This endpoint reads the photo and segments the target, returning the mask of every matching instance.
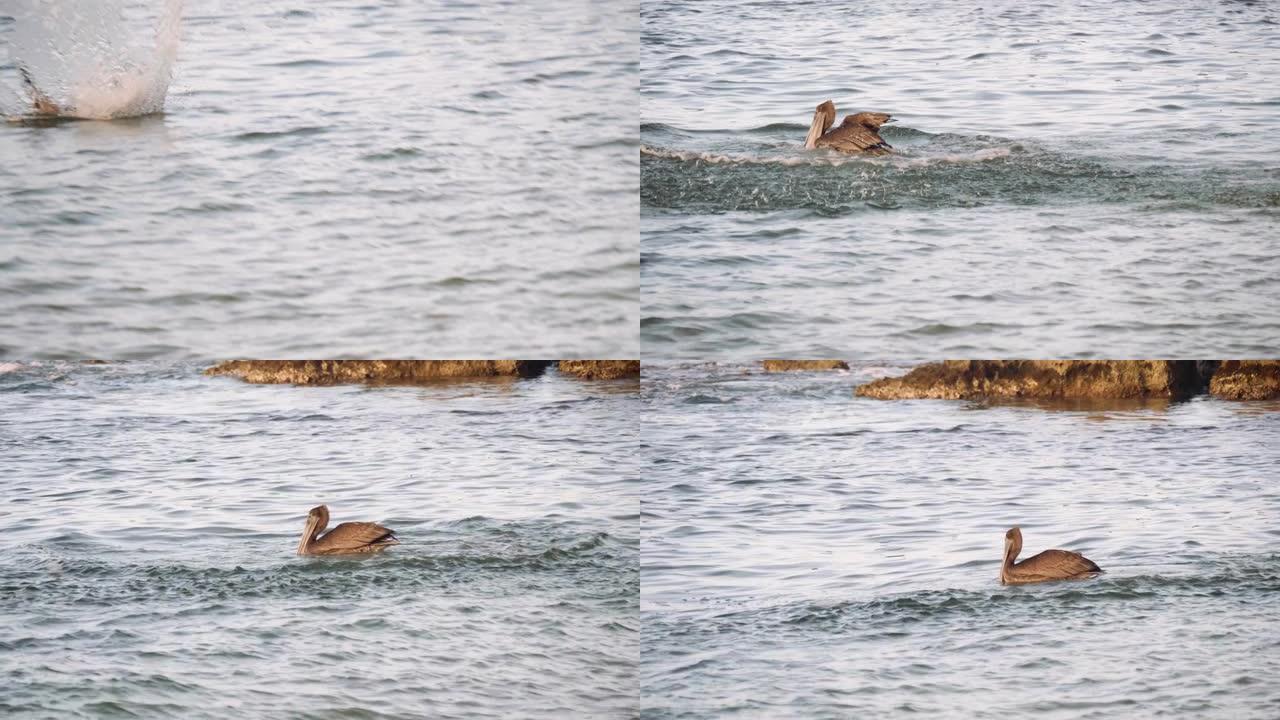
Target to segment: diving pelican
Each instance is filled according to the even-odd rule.
[[[832,101],[829,100],[817,106],[804,147],[808,149],[826,147],[845,153],[862,153],[876,155],[890,154],[893,147],[883,140],[878,131],[882,125],[893,121],[889,113],[861,112],[846,116],[839,127],[830,130],[836,118],[836,109]]]
[[[298,555],[316,555],[353,554],[377,552],[399,543],[393,532],[387,528],[375,523],[359,522],[347,522],[339,524],[326,534],[319,536],[329,522],[329,512],[327,506],[321,505],[310,510],[297,551]]]
[[[1004,555],[1000,578],[1002,584],[1023,584],[1054,580],[1086,578],[1103,571],[1095,563],[1078,553],[1055,549],[1047,550],[1015,564],[1016,559],[1022,548],[1022,538],[1020,528],[1014,527],[1006,532]]]
[[[62,108],[38,88],[27,69],[20,66],[19,71],[31,97],[35,114],[44,117],[55,117],[62,114]]]

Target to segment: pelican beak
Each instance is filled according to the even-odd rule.
[[[896,122],[895,118],[889,117],[891,118],[889,118],[885,120],[885,124]]]
[[[297,555],[303,555],[313,536],[316,530],[317,518],[309,516],[306,522],[303,533],[298,546]]]
[[[804,146],[807,150],[816,148],[816,142],[822,135],[824,118],[821,112],[815,112],[811,126],[806,137]]]

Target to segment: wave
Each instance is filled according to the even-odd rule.
[[[641,123],[640,128],[642,134],[663,134],[675,137],[683,136],[756,134],[781,136],[794,139],[797,135],[802,138],[809,129],[809,125],[786,122],[771,123],[746,129],[718,128],[708,128],[688,129],[661,123]],[[929,137],[936,134],[901,125],[884,126],[881,131],[884,136],[891,140],[920,137]]]
[[[899,148],[897,153],[884,156],[843,155],[829,151],[808,151],[798,147],[791,126],[772,125],[716,139],[693,142],[681,137],[686,131],[651,125],[641,149],[641,202],[648,208],[708,213],[808,209],[827,215],[910,207],[971,207],[996,204],[1038,205],[1058,203],[1146,203],[1158,210],[1194,209],[1207,205],[1254,209],[1280,208],[1280,184],[1272,177],[1241,171],[1194,171],[1158,166],[1129,167],[1122,159],[1110,160],[1072,154],[1003,138],[926,133],[902,127],[885,136]],[[742,136],[752,134],[778,137],[777,141]]]
[[[0,601],[37,598],[46,603],[67,602],[82,604],[150,601],[158,598],[203,596],[230,597],[331,597],[358,596],[366,592],[411,591],[438,587],[442,581],[461,582],[495,574],[542,572],[617,575],[620,570],[635,569],[636,553],[605,532],[594,532],[548,541],[544,547],[518,547],[499,551],[441,552],[405,545],[379,556],[295,558],[267,566],[213,566],[178,562],[120,563],[86,557],[69,557],[44,546],[27,546],[0,569]]]
[[[693,151],[682,151],[641,145],[641,156],[687,162],[714,164],[725,164],[797,166],[819,166],[838,167],[846,165],[866,165],[910,168],[949,163],[980,163],[1007,157],[1014,151],[1015,147],[1001,147],[985,148],[969,152],[916,157],[903,155],[871,156],[839,155],[832,154],[817,156],[774,155],[761,157]]]
[[[1123,575],[1123,567],[1087,581],[1067,581],[1021,586],[1000,586],[993,576],[990,589],[976,590],[949,589],[921,591],[834,603],[802,602],[722,612],[698,622],[700,630],[714,635],[726,632],[761,632],[763,628],[807,628],[834,632],[846,630],[874,631],[927,620],[950,621],[971,625],[990,616],[1015,621],[1020,617],[1042,619],[1056,614],[1077,615],[1086,607],[1097,607],[1112,601],[1130,601],[1147,598],[1164,601],[1176,597],[1226,598],[1231,597],[1263,597],[1280,591],[1280,555],[1222,557],[1201,561],[1199,570],[1184,574],[1145,574]]]

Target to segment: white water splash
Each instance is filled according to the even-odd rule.
[[[60,115],[91,119],[108,119],[151,114],[163,110],[180,41],[183,0],[15,0],[15,25],[11,52],[14,65],[27,70],[38,89],[61,108]]]
[[[893,164],[903,167],[917,167],[944,164],[955,164],[980,163],[1009,157],[1014,149],[1010,147],[990,147],[962,153],[950,153],[939,155],[910,157],[906,156],[891,156]]]
[[[848,164],[873,164],[907,168],[946,164],[978,163],[1008,157],[1013,150],[1009,147],[984,148],[968,153],[952,153],[940,155],[911,156],[900,154],[878,156],[844,155],[830,153],[778,156],[738,156],[705,152],[672,150],[645,145],[641,147],[641,156],[711,164],[754,164],[792,166],[840,166]]]

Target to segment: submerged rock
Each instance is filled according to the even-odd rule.
[[[204,371],[208,375],[232,375],[251,383],[269,384],[324,385],[352,383],[412,384],[448,378],[514,377],[534,377],[541,374],[550,365],[549,361],[484,360],[235,360],[221,363]]]
[[[1202,392],[1205,383],[1197,361],[1135,360],[1107,361],[1078,360],[1034,361],[1030,360],[939,361],[916,367],[904,376],[877,380],[855,388],[855,395],[880,399],[1060,398],[1103,398],[1126,399],[1187,397]]]
[[[558,364],[559,372],[583,379],[596,380],[604,380],[635,377],[640,376],[641,364],[639,360],[561,360]]]
[[[839,360],[785,360],[774,359],[761,361],[765,372],[815,371],[832,370],[848,370],[849,366],[845,361]]]
[[[1280,360],[1237,360],[1219,362],[1208,386],[1210,393],[1219,398],[1235,400],[1259,400],[1280,399]]]

